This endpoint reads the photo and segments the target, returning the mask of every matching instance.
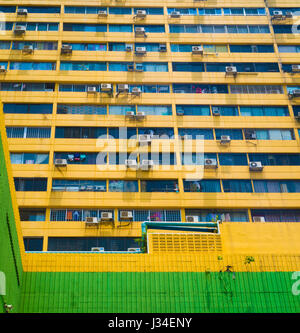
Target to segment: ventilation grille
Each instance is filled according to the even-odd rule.
[[[149,253],[170,252],[177,252],[181,253],[186,252],[192,252],[209,253],[222,252],[221,236],[212,234],[191,234],[175,233],[171,234],[153,233],[148,233],[149,249]]]

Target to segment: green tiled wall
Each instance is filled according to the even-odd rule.
[[[3,148],[0,136],[0,268],[1,276],[5,275],[6,285],[6,290],[5,295],[0,295],[0,313],[4,312],[4,303],[13,305],[12,313],[18,311],[19,296],[22,278],[22,268],[19,247],[11,201],[6,169],[6,165],[4,159]]]
[[[216,273],[207,273],[203,272],[195,273],[142,273],[103,273],[45,272],[41,273],[29,272],[24,275],[24,285],[22,291],[21,312],[51,313],[56,312],[68,312],[73,313],[77,312],[132,313],[157,313],[161,312],[182,313],[216,313],[220,312],[247,313],[259,312],[264,313],[296,313],[300,312],[300,296],[294,296],[292,292],[292,286],[295,281],[291,279],[292,273],[288,272],[261,272],[255,273],[241,272],[233,274],[228,272]]]

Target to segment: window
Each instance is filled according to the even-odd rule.
[[[274,52],[274,48],[273,45],[229,45],[230,49],[230,52],[235,53],[272,53]]]
[[[69,6],[65,6],[64,9],[64,13],[67,14],[96,14],[101,10],[106,10],[106,7],[81,7]]]
[[[264,217],[266,222],[300,222],[300,210],[285,210],[273,209],[275,210],[267,209],[260,210],[258,209],[255,209],[251,210],[252,219],[255,217]]]
[[[179,128],[178,130],[178,134],[182,139],[197,140],[212,140],[214,139],[213,134],[213,130],[211,129],[191,128]]]
[[[185,214],[187,216],[198,216],[200,222],[213,222],[217,221],[230,222],[247,222],[249,221],[248,216],[248,214],[246,210],[232,210],[220,209],[222,210],[217,209],[213,210],[199,209],[186,209]]]
[[[172,12],[176,11],[180,12],[181,15],[191,15],[196,16],[197,14],[197,9],[195,8],[169,8],[168,7],[167,12],[169,16]]]
[[[147,115],[161,115],[159,116],[168,115],[172,115],[172,106],[170,105],[138,105],[137,107],[137,111],[139,112],[143,112]]]
[[[230,85],[230,90],[232,94],[283,94],[283,90],[282,86],[278,85]]]
[[[12,49],[15,50],[22,50],[26,44],[26,46],[31,46],[35,50],[57,50],[57,42],[45,42],[23,41],[13,41],[12,44]]]
[[[173,86],[173,92],[176,93],[195,93],[199,94],[203,93],[203,94],[207,93],[214,94],[219,93],[223,93],[227,94],[228,93],[228,89],[227,85],[223,85],[217,84],[213,85],[205,84],[186,84],[174,83]]]
[[[25,27],[27,31],[58,31],[59,25],[59,23],[43,23],[27,22],[29,23],[24,22],[20,22],[18,25],[24,26]],[[17,23],[14,24],[17,25],[17,24]]]
[[[260,193],[299,193],[300,191],[300,181],[298,180],[253,180],[253,183],[255,192]]]
[[[35,153],[11,153],[10,156],[12,165],[13,164],[48,164],[49,162],[49,154]]]
[[[52,114],[53,105],[51,104],[14,104],[12,103],[8,104],[4,103],[3,109],[4,113],[8,113],[33,114]]]
[[[60,12],[60,7],[41,6],[33,6],[35,7],[27,6],[18,6],[18,9],[27,9],[28,13],[40,13],[55,14],[59,14]]]
[[[24,242],[25,251],[42,251],[43,249],[43,238],[41,237],[25,237],[23,238]]]
[[[109,183],[109,191],[112,192],[138,192],[138,182],[135,180],[110,180]]]
[[[294,133],[292,129],[258,129],[254,130],[256,134],[256,138],[259,140],[294,140]]]
[[[40,222],[45,221],[46,209],[19,209],[20,216],[20,220],[23,221],[33,221]]]
[[[165,31],[165,26],[163,25],[135,25],[135,29],[137,27],[143,27],[145,28],[145,32],[148,33],[164,33]]]
[[[67,159],[68,164],[90,165],[95,165],[97,161],[97,164],[106,164],[107,162],[107,153],[94,153],[74,152],[55,152],[54,155],[54,160],[57,159]]]
[[[215,129],[216,139],[217,140],[221,140],[221,136],[230,136],[230,139],[233,140],[243,140],[243,136],[242,131],[241,129]]]
[[[86,251],[90,252],[92,247],[103,247],[107,251],[128,251],[128,248],[139,248],[138,238],[134,237],[48,237],[48,251],[77,251]]]
[[[141,222],[145,221],[162,222],[169,222],[167,221],[180,222],[181,220],[181,214],[180,210],[160,210],[154,209],[152,210],[134,210],[133,213],[133,221],[137,221]]]
[[[0,50],[9,49],[10,49],[11,43],[10,41],[0,41]]]
[[[279,52],[282,53],[300,53],[300,45],[279,45],[278,48]]]
[[[209,116],[210,114],[210,107],[207,105],[176,105],[176,112],[178,115],[193,116]]]
[[[103,138],[107,138],[107,128],[103,127],[56,127],[55,134],[55,138],[66,138],[73,139],[77,138],[92,139],[96,139],[100,137]]]
[[[62,209],[58,210],[54,209],[50,209],[50,221],[69,221],[80,222],[85,221],[86,217],[95,217],[100,218],[102,212],[111,212],[114,219],[114,211],[110,209],[94,210],[71,209]]]
[[[83,32],[87,31],[88,32],[106,32],[107,30],[107,25],[105,24],[88,24],[70,23],[64,23],[63,26],[63,31],[72,31]]]
[[[240,110],[241,116],[289,116],[289,111],[287,106],[240,106]]]
[[[137,154],[135,153],[126,153],[110,152],[109,155],[109,165],[125,165],[125,160],[133,160],[137,161]]]
[[[14,178],[15,186],[16,191],[47,191],[47,178]]]
[[[16,6],[0,6],[0,12],[7,13],[15,13],[16,11]]]
[[[165,128],[161,127],[149,128],[146,127],[142,128],[138,128],[138,134],[148,134],[152,136],[152,139],[174,139],[174,129],[172,128]]]
[[[148,16],[149,15],[163,15],[164,13],[164,12],[163,8],[158,8],[154,7],[152,8],[134,8],[134,14],[136,14],[137,10],[145,10]]]
[[[222,180],[223,188],[224,192],[253,192],[251,182],[250,180],[245,180],[240,179],[236,180]]]
[[[185,153],[181,153],[181,157],[182,165],[204,165],[204,160],[207,159],[213,159],[217,160],[217,154],[215,153],[195,153],[183,152]]]
[[[203,72],[205,71],[203,63],[192,62],[190,63],[184,62],[186,63],[172,63],[172,70],[176,72]]]
[[[60,69],[62,71],[106,71],[107,69],[106,63],[104,62],[61,62]]]
[[[141,180],[141,192],[179,192],[178,181],[176,180]]]
[[[247,156],[245,153],[220,153],[218,154],[219,158],[219,162],[222,167],[222,165],[226,166],[233,165],[231,166],[240,165],[248,165]]]
[[[132,25],[126,24],[110,24],[109,27],[109,32],[133,32],[133,28]]]
[[[107,47],[106,48],[106,44],[86,43],[67,43],[67,44],[72,46],[72,50],[75,51],[106,51]]]
[[[153,152],[149,153],[140,153],[139,156],[140,163],[144,160],[152,160],[154,164],[155,165],[176,165],[176,155],[173,153],[164,153]]]
[[[52,62],[54,63],[40,62],[42,63],[34,62],[10,62],[10,70],[55,70],[56,68],[56,63]]]
[[[23,83],[17,82],[13,83],[5,82],[4,83],[0,83],[0,87],[2,91],[40,91],[53,92],[55,88],[55,84],[53,83]]]
[[[106,190],[106,181],[104,180],[75,180],[57,179],[53,179],[52,186],[52,191],[57,191],[62,192],[66,191],[71,192],[105,192]]]
[[[288,154],[290,153],[283,154],[279,154],[273,153],[275,154],[269,153],[270,154],[256,153],[249,153],[249,158],[250,162],[255,162],[260,161],[263,165],[268,166],[277,166],[292,165],[299,166],[300,164],[300,154]]]
[[[51,132],[51,128],[25,127],[7,127],[7,137],[10,138],[50,138]]]
[[[206,179],[204,180],[198,180],[190,181],[184,180],[183,182],[184,188],[184,192],[221,192],[220,182],[219,180],[211,179]]]
[[[132,13],[132,9],[128,7],[109,7],[109,14],[122,15],[131,15]]]
[[[78,114],[87,115],[103,115],[107,114],[107,109],[106,105],[82,105],[62,104],[58,104],[57,107],[57,114],[75,114],[80,115]]]

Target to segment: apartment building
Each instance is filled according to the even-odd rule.
[[[254,271],[291,271],[299,266],[297,259],[287,259],[279,264],[266,256],[293,256],[300,252],[298,243],[300,215],[300,35],[299,31],[300,6],[298,1],[254,0],[250,2],[213,0],[176,2],[171,0],[135,1],[94,1],[84,2],[76,0],[16,1],[0,1],[2,20],[0,42],[0,93],[25,251],[25,270],[42,272],[77,271],[81,261],[85,272],[153,271],[204,272],[208,269],[218,272],[233,265],[235,272],[245,272],[251,265]],[[179,261],[180,255],[192,256],[191,266]],[[286,311],[293,311],[300,304],[289,299]],[[195,301],[193,310],[211,312],[211,308],[203,308]],[[238,305],[232,311],[238,312]]]

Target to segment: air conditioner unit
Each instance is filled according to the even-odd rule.
[[[26,27],[21,25],[16,25],[14,29],[14,33],[17,34],[24,34],[26,31]]]
[[[166,52],[167,51],[167,47],[166,44],[160,44],[159,47],[159,52]]]
[[[101,87],[101,91],[106,92],[111,92],[112,90],[112,86],[111,84],[103,83],[102,83],[100,87]]]
[[[54,164],[56,166],[67,166],[68,162],[67,164],[67,159],[55,159]]]
[[[292,72],[300,72],[300,65],[292,65]]]
[[[129,159],[125,160],[125,163],[126,167],[132,168],[132,167],[136,168],[137,166],[137,161],[132,159]]]
[[[104,185],[101,185],[93,187],[95,188],[95,191],[102,191],[100,192],[106,191],[106,187]]]
[[[104,252],[105,251],[104,247],[92,247],[91,250],[93,252]]]
[[[154,161],[152,160],[142,160],[140,164],[140,169],[143,170],[148,170],[154,166]]]
[[[4,65],[1,65],[0,68],[0,72],[3,72],[1,73],[6,72],[6,69]]]
[[[101,17],[107,17],[107,11],[103,10],[99,10],[98,12],[98,16]]]
[[[181,17],[181,13],[178,11],[174,11],[170,13],[170,17],[173,18],[180,18]]]
[[[125,113],[126,117],[133,118],[135,116],[135,112],[133,111],[126,111],[126,115]]]
[[[146,10],[137,10],[136,12],[136,16],[140,18],[142,18],[146,17],[147,13]]]
[[[214,116],[220,116],[221,115],[221,111],[220,107],[214,107],[213,105],[212,110],[213,117]]]
[[[112,212],[101,212],[101,216],[100,219],[103,220],[111,220],[113,219],[113,215]]]
[[[145,118],[145,112],[139,111],[136,113],[136,116],[137,120],[140,120]]]
[[[18,9],[17,11],[17,15],[27,16],[28,12],[28,10],[26,9]]]
[[[251,162],[250,161],[249,166],[250,171],[262,171],[263,169],[262,163],[260,162]]]
[[[273,11],[272,18],[277,18],[275,19],[283,18],[283,12],[281,11]]]
[[[33,49],[34,51],[33,46],[34,45],[24,45],[23,49],[22,50],[23,52],[28,53],[33,53]]]
[[[125,44],[125,49],[127,52],[131,52],[133,49],[133,45],[131,44]]]
[[[138,35],[145,35],[145,28],[143,27],[135,27],[135,34]]]
[[[88,225],[98,225],[99,223],[99,221],[97,217],[86,217],[85,219],[85,223]]]
[[[195,54],[203,54],[203,47],[199,45],[200,46],[192,46],[192,53]]]
[[[117,89],[118,87],[118,92],[128,92],[129,90],[129,85],[127,84],[118,84]]]
[[[131,92],[133,95],[137,95],[137,96],[141,94],[142,91],[141,90],[139,87],[133,87]]]
[[[216,169],[217,167],[217,160],[215,159],[205,159],[204,162],[204,168],[207,169]]]
[[[72,45],[64,44],[62,44],[61,51],[62,54],[68,54],[72,53]]]
[[[237,74],[237,68],[234,66],[226,66],[225,70],[226,72],[226,74],[230,74],[234,75]]]
[[[135,68],[133,62],[132,64],[128,64],[127,66],[127,70],[130,72],[133,72]]]
[[[184,114],[184,109],[179,107],[176,109],[176,114],[179,116],[183,116]]]
[[[295,119],[298,121],[300,121],[300,112],[297,112],[297,114],[295,114]]]
[[[142,55],[147,53],[146,48],[147,47],[136,47],[136,49],[135,53],[138,55]]]
[[[199,222],[199,216],[186,216],[186,222]]]
[[[97,88],[92,86],[88,86],[90,87],[87,87],[87,93],[97,93]]]
[[[231,142],[231,140],[230,136],[224,135],[222,135],[220,139],[220,143],[223,144],[227,144]]]
[[[285,16],[285,18],[290,19],[288,18],[293,18],[293,12],[289,11],[286,11]]]
[[[128,252],[141,252],[141,249],[139,248],[128,248]]]
[[[253,222],[265,222],[265,217],[261,216],[253,216]]]
[[[147,144],[151,143],[152,139],[151,135],[147,134],[141,134],[139,135],[138,136],[138,140],[140,144]]]
[[[256,140],[257,138],[256,133],[255,132],[251,132],[246,134],[245,132],[245,136],[246,140]]]
[[[144,68],[142,63],[136,63],[135,66],[135,71],[139,72],[143,72]]]
[[[300,97],[300,89],[296,89],[294,90],[289,93],[290,97],[295,98],[296,97]]]
[[[133,217],[133,212],[131,211],[120,211],[120,219],[132,219]]]

